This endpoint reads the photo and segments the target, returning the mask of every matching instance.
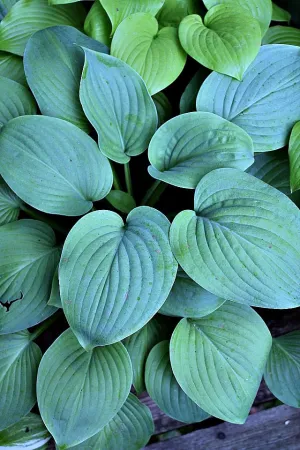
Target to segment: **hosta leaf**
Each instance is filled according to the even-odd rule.
[[[23,116],[10,121],[2,130],[0,137],[0,173],[8,184],[20,198],[32,206],[47,213],[73,216],[85,214],[92,208],[93,202],[104,198],[110,190],[112,185],[112,172],[108,160],[102,155],[94,141],[80,129],[68,122],[57,118],[42,116]]]
[[[195,74],[186,87],[182,94],[180,101],[180,114],[196,111],[196,101],[197,95],[202,84],[209,74],[211,72],[202,66]]]
[[[53,436],[59,448],[64,449],[75,445],[91,437],[107,424],[115,415],[123,405],[129,393],[132,380],[132,370],[129,356],[124,346],[119,342],[110,346],[100,347],[87,352],[81,347],[72,331],[68,329],[56,340],[43,356],[38,372],[37,387],[37,393],[38,403],[42,418],[48,429]]]
[[[87,35],[96,40],[104,44],[109,47],[111,41],[110,37],[111,33],[111,23],[109,18],[107,14],[101,4],[99,0],[96,0],[93,4],[89,12],[86,17],[84,24],[84,31]]]
[[[300,211],[287,196],[253,176],[236,169],[218,169],[211,172],[200,181],[195,192],[195,211],[186,210],[178,214],[171,225],[170,240],[175,257],[186,273],[204,288],[222,298],[260,307],[275,308],[289,308],[300,306],[300,288],[298,275],[300,268]]]
[[[80,28],[82,27],[85,15],[85,10],[82,4],[70,5],[64,5],[54,6],[48,5],[48,0],[19,0],[12,8],[0,24],[0,49],[12,53],[19,55],[23,55],[26,44],[30,36],[42,29],[56,25],[68,25]]]
[[[52,280],[59,258],[60,251],[55,245],[55,235],[51,228],[44,223],[34,220],[25,220],[27,219],[0,226],[0,271],[1,275],[0,282],[0,334],[10,333],[31,327],[44,320],[55,312],[55,308],[46,305],[50,294]]]
[[[293,192],[300,189],[300,122],[297,122],[293,128],[290,138],[289,144],[289,148],[290,174],[290,178],[291,192]]]
[[[79,98],[79,87],[84,60],[84,55],[80,45],[102,52],[107,53],[108,49],[105,45],[89,38],[75,28],[66,26],[49,27],[36,33],[28,41],[24,54],[24,66],[28,84],[36,99],[43,115],[51,116],[67,120],[85,131],[89,130],[89,124],[83,112]]]
[[[287,143],[290,131],[300,116],[300,51],[297,47],[278,45],[266,45],[261,48],[257,57],[246,72],[241,82],[220,74],[212,73],[205,81],[201,87],[197,99],[197,110],[215,113],[229,120],[243,128],[253,139],[255,152],[263,152],[281,148]]]
[[[167,27],[169,26],[174,27],[178,27],[183,18],[190,14],[200,13],[201,9],[197,0],[165,0],[164,4],[156,16],[157,19],[161,27]]]
[[[127,17],[133,14],[142,12],[143,13],[148,13],[155,16],[164,4],[164,0],[113,0],[100,0],[100,2],[106,11],[111,21],[112,25],[112,34],[115,32],[119,24]]]
[[[96,130],[99,137],[99,146],[102,152],[109,158],[123,164],[128,162],[131,156],[139,155],[146,149],[157,125],[157,115],[154,103],[149,94],[143,81],[139,75],[125,63],[111,56],[85,49],[85,63],[80,86],[80,98],[85,114]]]
[[[261,41],[261,34],[258,22],[249,15],[242,9],[232,5],[228,6],[221,4],[209,10],[203,21],[199,15],[191,15],[186,17],[181,23],[179,27],[179,36],[181,44],[186,52],[204,66],[215,71],[229,75],[240,80],[243,78],[244,73],[256,56],[259,50]]]
[[[244,170],[254,163],[253,152],[253,144],[249,135],[240,128],[216,115],[203,112],[191,112],[176,117],[170,120],[158,129],[150,142],[148,155],[151,165],[147,168],[152,177],[173,185],[185,188],[195,188],[203,176],[212,170],[223,167],[234,167]]]
[[[31,413],[29,414],[21,419],[21,420],[0,433],[0,445],[1,449],[6,450],[22,449],[31,450],[38,449],[44,446],[49,441],[51,437],[42,420],[39,415]]]
[[[136,203],[134,199],[131,195],[126,192],[125,192],[118,190],[111,190],[109,194],[107,195],[106,200],[116,209],[122,212],[127,214],[133,209],[136,207]]]
[[[111,54],[124,61],[139,73],[145,82],[151,95],[161,91],[175,81],[182,71],[185,65],[186,59],[186,54],[182,48],[179,41],[177,29],[172,27],[166,27],[159,29],[157,20],[150,13],[138,13],[126,18],[119,26],[112,40]],[[168,70],[161,70],[161,64],[168,68]]]
[[[54,274],[52,282],[50,298],[49,297],[48,305],[54,306],[58,308],[62,308],[61,297],[60,299],[59,283],[58,272],[58,268],[57,268]]]
[[[133,394],[129,394],[128,398],[122,407],[113,419],[98,433],[88,440],[77,446],[72,448],[72,450],[97,450],[101,449],[110,450],[140,450],[146,445],[154,431],[154,426],[152,416],[149,408],[136,398]]]
[[[172,117],[172,106],[166,95],[162,92],[159,92],[153,96],[153,100],[155,104],[157,110],[158,118],[158,127],[159,127],[168,120]]]
[[[0,336],[0,408],[1,412],[0,421],[0,431],[19,421],[23,416],[27,415],[36,402],[35,386],[38,366],[42,356],[41,350],[35,343],[31,341],[29,332],[27,330],[16,333]],[[0,443],[1,441],[1,433],[0,435]]]
[[[258,314],[248,306],[231,302],[227,302],[210,315],[200,319],[182,319],[176,327],[171,339],[170,348],[170,356],[173,372],[180,386],[189,397],[202,408],[212,415],[232,423],[244,423],[258,390],[272,342],[269,330]]]
[[[82,346],[89,348],[99,345],[106,345],[121,340],[143,327],[159,309],[167,298],[175,278],[177,267],[168,240],[169,222],[163,214],[151,207],[140,207],[130,211],[125,225],[119,215],[110,211],[99,211],[89,214],[75,224],[65,242],[59,272],[60,290],[64,311],[68,321]]]
[[[264,377],[268,387],[275,396],[284,403],[296,408],[300,408],[300,388],[299,384],[300,374],[300,331],[296,331],[273,339],[272,348],[267,363],[264,374]]]
[[[8,78],[0,76],[0,128],[12,119],[19,116],[34,114],[36,113],[36,105],[34,99],[32,95],[28,89],[22,85]]]
[[[8,78],[21,84],[25,86],[27,85],[23,66],[23,62],[22,58],[16,55],[10,54],[4,52],[0,52],[0,76]]]
[[[20,209],[22,202],[8,186],[0,178],[0,225],[12,222],[17,220],[19,215]]]
[[[300,30],[296,28],[285,26],[278,26],[280,25],[269,28],[263,39],[262,43],[263,45],[270,44],[283,44],[296,46],[300,46]]]
[[[165,315],[192,318],[201,318],[211,313],[221,306],[226,301],[207,291],[186,275],[182,269],[179,268],[176,279],[169,295],[159,312],[160,313]]]
[[[289,22],[291,18],[291,14],[287,11],[277,5],[276,3],[272,2],[272,21],[283,22]]]
[[[169,352],[169,341],[162,341],[153,348],[148,356],[146,364],[145,379],[147,390],[150,396],[157,404],[163,412],[173,419],[188,423],[199,422],[208,418],[209,414],[204,411],[186,395],[177,382],[171,367]]]
[[[0,0],[0,21],[2,20],[12,7],[18,0]]]

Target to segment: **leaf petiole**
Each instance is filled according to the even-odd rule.
[[[69,232],[69,230],[65,228],[60,225],[54,220],[52,219],[47,215],[39,211],[35,210],[27,205],[23,203],[20,205],[20,209],[33,219],[41,221],[46,223],[56,231],[66,236]]]
[[[130,169],[129,162],[124,165],[124,169],[125,179],[126,187],[128,194],[130,194],[133,198],[133,193],[132,182]]]
[[[147,191],[143,199],[142,200],[141,205],[143,205],[154,206],[157,202],[167,186],[167,184],[162,182],[161,180],[155,180],[155,181],[152,185]]]
[[[59,311],[53,315],[46,320],[47,321],[42,322],[40,326],[38,326],[36,330],[31,333],[30,338],[32,341],[36,339],[45,331],[57,320],[62,316],[62,311]]]

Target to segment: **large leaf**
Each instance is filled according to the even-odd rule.
[[[156,17],[161,27],[167,27],[169,26],[174,27],[178,27],[183,18],[190,14],[199,13],[201,12],[200,2],[197,0],[165,0],[163,7],[160,10]]]
[[[0,282],[0,334],[5,334],[29,328],[44,320],[55,312],[55,308],[46,305],[50,294],[52,280],[59,258],[60,251],[55,245],[55,235],[51,228],[44,223],[34,220],[25,220],[27,219],[0,226],[0,271],[1,275]]]
[[[82,4],[70,5],[49,6],[47,0],[19,0],[11,9],[4,19],[0,22],[0,49],[12,53],[19,55],[23,55],[26,44],[30,36],[42,29],[56,25],[68,25],[80,28],[82,27],[85,15],[85,10]]]
[[[153,348],[148,356],[146,364],[145,379],[147,390],[150,396],[157,404],[162,411],[170,417],[179,421],[188,423],[199,422],[208,418],[209,414],[204,411],[186,395],[177,382],[171,367],[169,352],[169,341],[162,341]]]
[[[158,118],[158,127],[159,127],[168,120],[172,117],[172,106],[169,100],[166,95],[162,92],[159,92],[153,96],[153,100],[155,104],[157,110]]]
[[[145,82],[151,95],[155,94],[168,86],[177,79],[184,67],[186,60],[186,54],[182,48],[179,41],[177,29],[172,27],[166,27],[159,29],[157,20],[150,13],[138,13],[126,18],[119,26],[112,40],[111,54],[124,61],[139,73]],[[167,70],[162,70],[162,64],[169,69]]]
[[[194,75],[184,90],[180,99],[180,114],[196,111],[196,101],[197,95],[202,84],[209,74],[211,72],[202,66]]]
[[[273,339],[272,348],[267,363],[264,374],[264,377],[268,387],[275,396],[284,403],[296,408],[300,408],[300,387],[299,383],[300,375],[300,331],[296,331]]]
[[[187,53],[204,66],[208,68],[241,80],[246,70],[256,56],[259,50],[261,41],[261,34],[258,22],[249,14],[243,9],[230,5],[228,6],[221,4],[210,9],[203,20],[199,15],[191,15],[186,17],[181,23],[179,27],[179,36],[181,44]]]
[[[262,44],[266,45],[267,44],[283,44],[296,46],[300,46],[300,30],[296,28],[284,26],[278,26],[280,25],[269,28],[263,39]]]
[[[89,130],[89,124],[83,112],[79,98],[79,87],[84,60],[84,55],[82,49],[78,46],[84,46],[100,52],[108,53],[108,48],[104,45],[96,41],[89,38],[75,28],[66,26],[57,26],[42,30],[34,34],[28,41],[24,54],[24,65],[27,82],[37,101],[42,114],[55,117],[66,120],[81,128],[85,131]]]
[[[12,222],[18,219],[20,208],[23,202],[19,199],[13,191],[0,179],[0,226],[4,224]]]
[[[93,4],[89,12],[86,17],[84,24],[84,32],[93,39],[97,40],[102,43],[109,47],[110,46],[111,24],[110,19],[102,6],[99,0],[96,0]]]
[[[95,434],[111,420],[123,405],[129,393],[132,380],[132,370],[129,356],[124,346],[120,343],[104,347],[100,347],[88,352],[83,349],[70,329],[68,329],[56,340],[43,356],[38,372],[37,387],[38,404],[42,418],[48,429],[53,436],[59,448],[64,449],[82,442]]]
[[[287,11],[277,5],[276,3],[272,2],[272,21],[283,22],[289,22],[291,18],[291,14]]]
[[[4,336],[0,336],[0,409],[1,413],[0,418],[0,431],[19,421],[23,416],[27,415],[36,402],[35,386],[38,367],[42,356],[41,350],[35,343],[31,341],[29,332],[27,330],[12,334],[8,334]]]
[[[177,265],[172,254],[168,238],[170,223],[162,213],[150,207],[140,207],[131,211],[125,224],[119,215],[110,211],[98,211],[87,215],[77,222],[69,234],[64,245],[59,271],[60,289],[63,307],[68,321],[82,346],[86,348],[113,343],[133,334],[149,321],[162,305],[168,296],[176,275]]]
[[[262,152],[282,148],[287,142],[291,129],[300,116],[300,49],[292,46],[274,45],[266,45],[261,48],[257,57],[246,72],[241,82],[220,74],[212,73],[205,81],[200,89],[197,99],[197,110],[215,113],[229,120],[243,128],[253,139],[255,152]]]
[[[49,441],[51,437],[42,420],[39,415],[30,413],[18,422],[0,433],[0,448],[3,450],[15,450],[19,449],[34,450],[43,447]]]
[[[147,147],[157,125],[157,112],[153,101],[150,96],[142,79],[135,71],[126,64],[114,57],[98,53],[84,48],[85,54],[85,63],[80,86],[80,98],[85,114],[96,130],[99,137],[99,147],[104,154],[111,159],[120,163],[127,163],[131,157],[141,154]]]
[[[10,54],[4,52],[0,52],[0,76],[8,78],[21,84],[26,86],[26,80],[23,66],[23,62],[22,58],[16,55]]]
[[[291,192],[293,192],[300,189],[300,122],[297,122],[293,128],[290,138],[289,145],[289,150],[290,172],[290,178]]]
[[[195,192],[194,211],[187,210],[178,214],[171,225],[170,240],[175,257],[186,273],[200,285],[221,298],[251,305],[270,308],[289,308],[300,306],[300,284],[298,275],[300,268],[300,212],[296,205],[284,194],[254,177],[236,169],[218,169],[211,172],[200,181]]]
[[[159,312],[165,315],[192,318],[201,318],[211,313],[222,305],[226,301],[207,291],[188,277],[182,269],[179,268],[176,279],[169,295],[166,301],[161,308]]]
[[[170,120],[158,129],[150,142],[148,155],[151,165],[147,168],[152,177],[173,185],[185,188],[195,188],[202,177],[214,169],[225,167],[232,167],[244,170],[254,163],[253,152],[253,144],[251,139],[245,131],[228,121],[214,114],[203,112],[191,112],[176,117]]]
[[[232,423],[244,423],[258,390],[272,342],[269,330],[258,314],[248,306],[231,302],[227,302],[210,315],[198,320],[192,319],[182,319],[176,327],[171,339],[170,348],[170,356],[172,368],[179,385],[190,398],[202,408],[212,415]]]
[[[110,165],[105,156],[101,154],[95,142],[81,130],[72,124],[63,120],[51,117],[41,116],[23,116],[10,121],[2,130],[0,137],[0,173],[6,182],[20,198],[32,206],[47,213],[73,216],[85,214],[92,208],[93,202],[104,198],[110,190],[112,185],[112,173]]]

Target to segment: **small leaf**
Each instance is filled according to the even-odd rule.
[[[289,151],[290,171],[290,177],[291,193],[300,189],[300,122],[297,122],[294,126],[291,134],[289,144],[289,148],[288,153]]]
[[[3,430],[19,421],[23,417],[27,415],[36,402],[35,386],[38,366],[42,356],[41,350],[35,343],[31,341],[29,332],[27,330],[12,334],[8,334],[4,336],[0,336],[0,408],[1,412],[0,421],[0,430]],[[0,443],[1,441],[1,433],[0,435]]]
[[[119,342],[113,345],[103,347],[99,347],[87,353],[80,345],[71,330],[68,329],[54,342],[44,355],[38,370],[37,391],[38,405],[44,422],[60,448],[64,449],[79,444],[95,434],[111,420],[123,405],[129,393],[132,380],[132,370],[129,356],[124,346]]]
[[[289,22],[291,18],[291,14],[287,11],[277,5],[276,3],[272,2],[272,21],[283,22]]]
[[[180,23],[187,15],[196,13],[200,14],[201,10],[201,6],[199,6],[199,2],[196,0],[165,0],[164,4],[156,16],[159,23],[160,27],[178,27]]]
[[[11,189],[0,179],[0,225],[3,225],[7,223],[13,222],[17,220],[19,216],[20,208],[23,202],[19,199]]]
[[[84,31],[87,35],[109,47],[111,42],[110,36],[111,34],[111,23],[109,18],[106,12],[102,6],[99,0],[96,0],[93,4],[91,8],[86,17],[84,24]]]
[[[186,87],[181,96],[180,101],[180,114],[196,111],[196,100],[198,92],[202,84],[209,74],[211,72],[202,66],[195,74]]]
[[[253,144],[249,135],[240,128],[216,115],[203,112],[191,112],[171,119],[157,130],[150,143],[148,153],[149,160],[151,164],[148,168],[149,174],[154,178],[176,186],[192,189],[196,187],[201,178],[214,169],[225,167],[232,167],[244,170],[254,163],[253,152]]]
[[[21,84],[27,86],[23,65],[23,61],[22,58],[16,55],[10,54],[4,52],[0,52],[0,76],[8,78]]]
[[[145,151],[157,126],[157,115],[155,105],[149,94],[143,81],[139,75],[126,64],[114,57],[95,52],[85,48],[85,61],[80,88],[80,98],[85,114],[96,130],[99,137],[99,146],[102,152],[110,159],[123,164],[129,162],[131,156],[136,156]]]
[[[271,44],[283,44],[287,45],[300,46],[300,30],[296,28],[284,26],[278,26],[274,26],[268,29],[262,41],[262,45]]]
[[[4,450],[11,450],[24,448],[27,450],[32,450],[42,448],[49,441],[51,437],[42,420],[39,415],[31,413],[29,414],[21,419],[21,420],[0,433],[0,447]]]
[[[109,194],[106,196],[106,200],[116,209],[122,212],[127,214],[133,209],[136,207],[136,203],[133,197],[126,192],[125,192],[118,190],[111,190]]]
[[[58,272],[58,268],[57,268],[54,274],[52,282],[50,298],[49,297],[48,305],[57,307],[58,308],[62,308],[61,297],[60,299],[59,283]]]
[[[245,422],[259,387],[272,342],[269,330],[258,314],[248,306],[231,302],[227,302],[210,315],[200,319],[182,319],[175,329],[171,339],[170,348],[170,356],[173,372],[179,384],[183,390],[193,401],[210,414],[228,422],[241,424]]]
[[[182,48],[179,41],[177,29],[172,27],[165,27],[160,29],[157,21],[150,13],[138,13],[126,18],[119,26],[112,40],[111,53],[114,56],[124,61],[139,73],[145,82],[150,93],[152,95],[164,89],[176,80],[184,68],[186,61],[186,54]],[[169,70],[161,70],[161,62]]]
[[[286,404],[296,408],[300,408],[300,389],[299,385],[300,373],[300,331],[295,331],[273,339],[272,346],[264,373],[264,377],[268,387],[273,394],[281,401]]]
[[[158,118],[158,127],[159,127],[168,120],[172,117],[172,106],[169,100],[165,94],[163,92],[159,92],[153,96],[153,100],[155,104],[157,110]]]
[[[21,199],[35,208],[47,213],[73,216],[85,214],[92,208],[93,202],[104,198],[110,190],[112,185],[112,172],[108,160],[102,155],[94,141],[81,130],[72,124],[60,119],[44,116],[24,116],[10,121],[2,130],[0,137],[0,172],[6,182]]]

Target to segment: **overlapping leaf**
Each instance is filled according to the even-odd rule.
[[[291,18],[291,14],[287,11],[277,5],[276,3],[272,2],[272,21],[283,22],[289,22]]]
[[[178,27],[180,23],[187,15],[191,14],[200,13],[201,9],[200,5],[201,3],[196,0],[165,0],[164,4],[156,16],[159,23],[161,27],[167,27],[169,26],[174,27]]]
[[[300,122],[297,122],[293,128],[290,138],[289,145],[289,151],[290,171],[290,175],[291,193],[299,189],[300,189]]]
[[[269,28],[265,35],[263,39],[262,44],[266,45],[267,44],[283,44],[296,46],[300,46],[300,30],[296,28],[278,25],[273,27]]]
[[[195,74],[190,81],[183,92],[180,101],[180,114],[196,111],[196,101],[197,95],[202,84],[209,74],[211,72],[204,67],[201,67]]]
[[[106,200],[117,210],[127,214],[133,209],[136,207],[136,203],[134,199],[131,195],[126,192],[125,192],[118,190],[113,190],[106,196]]]
[[[101,4],[99,0],[96,0],[93,4],[91,8],[86,17],[84,25],[84,31],[87,35],[109,47],[111,39],[110,40],[111,32],[111,23],[109,18],[107,14]]]
[[[22,58],[16,55],[10,54],[4,52],[0,52],[0,76],[8,78],[21,84],[25,86],[27,85],[23,66],[23,62]]]
[[[0,0],[0,21],[3,19],[12,7],[18,0]]]
[[[12,222],[18,219],[20,209],[22,202],[15,194],[6,184],[0,177],[0,226],[4,224]]]
[[[158,127],[159,127],[168,120],[172,117],[172,106],[169,100],[166,95],[162,92],[159,92],[153,96],[153,100],[155,104],[157,110],[158,118]]]
[[[30,413],[24,417],[17,423],[0,432],[0,446],[3,450],[8,449],[15,449],[24,448],[27,450],[34,450],[42,447],[44,449],[45,444],[49,441],[51,437],[42,420],[39,415]]]
[[[62,308],[61,297],[60,299],[59,283],[58,272],[58,268],[57,268],[54,274],[52,282],[51,289],[50,297],[48,301],[48,305],[53,306],[58,308]]]

